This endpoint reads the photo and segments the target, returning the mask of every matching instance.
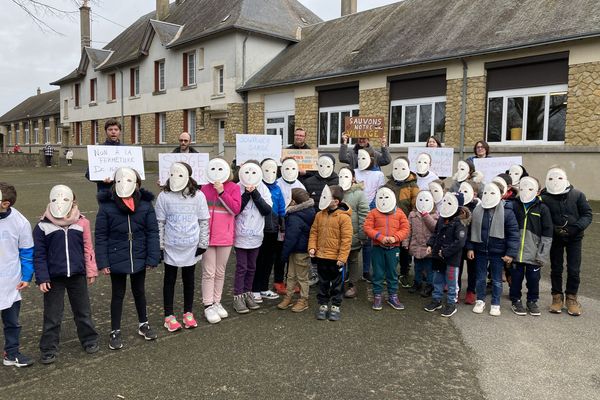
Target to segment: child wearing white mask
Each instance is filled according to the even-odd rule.
[[[418,155],[416,162],[417,184],[420,190],[429,190],[429,183],[435,180],[438,180],[439,178],[434,172],[430,170],[432,162],[432,159],[430,155],[426,153],[422,153]]]

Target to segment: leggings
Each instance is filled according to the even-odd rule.
[[[111,305],[111,329],[116,330],[120,329],[123,306],[123,302],[126,289],[127,278],[128,274],[119,274],[111,273],[112,292]],[[148,321],[146,307],[145,284],[146,268],[136,273],[130,275],[131,289],[134,299],[139,322],[143,323]]]
[[[226,265],[231,251],[232,246],[209,246],[203,257],[202,286],[203,303],[205,306],[209,306],[215,303],[220,303],[222,295],[224,283]]]
[[[194,299],[195,277],[195,265],[180,267],[173,266],[165,263],[164,265],[165,269],[163,290],[164,308],[165,318],[174,314],[173,307],[174,294],[178,270],[181,270],[181,274],[182,278],[184,299],[183,312],[185,313],[192,312]]]

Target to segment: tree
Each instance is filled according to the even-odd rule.
[[[38,27],[44,32],[53,32],[57,34],[62,35],[61,33],[51,26],[47,19],[48,17],[59,18],[68,18],[73,20],[78,12],[78,8],[83,4],[87,5],[88,0],[70,0],[76,8],[73,10],[49,5],[50,1],[34,0],[10,0],[16,5],[33,20]]]

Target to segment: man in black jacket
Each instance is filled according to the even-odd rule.
[[[110,119],[105,122],[104,126],[106,137],[106,141],[101,145],[112,145],[117,146],[121,145],[120,139],[121,131],[121,124],[115,119]],[[106,191],[110,191],[112,186],[112,179],[109,178],[105,178],[104,181],[97,181],[97,192]],[[90,181],[89,167],[86,171],[85,176]]]
[[[175,147],[172,152],[173,153],[199,153],[194,148],[190,146],[191,142],[191,137],[189,133],[185,132],[183,132],[179,137],[179,146]]]

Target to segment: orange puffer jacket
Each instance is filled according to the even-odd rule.
[[[352,211],[348,205],[342,202],[337,209],[332,212],[327,209],[318,212],[311,227],[309,239],[308,249],[316,249],[316,257],[331,260],[336,260],[346,263],[351,249],[353,231],[351,217]]]
[[[401,242],[408,237],[410,229],[407,217],[401,209],[397,208],[390,213],[383,213],[376,209],[371,210],[367,216],[364,225],[364,230],[367,236],[373,240],[373,244],[386,247],[394,246],[392,247],[400,246]],[[384,244],[380,241],[387,236],[392,236],[397,240],[392,244]]]

